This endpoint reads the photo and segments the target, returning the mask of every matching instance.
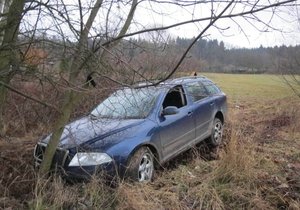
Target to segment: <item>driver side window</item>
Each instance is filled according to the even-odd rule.
[[[177,86],[172,88],[171,88],[167,94],[164,100],[163,105],[163,109],[164,109],[169,106],[174,106],[178,108],[180,108],[186,105],[187,104],[186,99],[186,97],[183,89],[182,86]]]

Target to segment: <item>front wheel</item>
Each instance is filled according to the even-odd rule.
[[[223,129],[223,125],[222,121],[218,118],[215,118],[213,124],[213,126],[210,138],[209,139],[209,143],[213,146],[218,146],[220,145],[222,141]]]
[[[136,151],[130,159],[127,170],[126,175],[126,177],[134,181],[143,182],[148,182],[152,180],[154,173],[154,158],[153,154],[150,150],[150,149],[146,147],[142,147]]]

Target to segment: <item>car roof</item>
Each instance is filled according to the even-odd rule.
[[[166,81],[159,83],[159,87],[165,86],[176,85],[184,84],[197,81],[206,81],[213,82],[207,78],[203,76],[189,76],[187,77],[183,77],[171,79],[166,80]],[[137,83],[133,86],[137,87],[150,85],[156,83],[160,81],[158,80],[153,80],[155,81],[141,82]]]
[[[190,76],[186,77],[182,77],[169,80],[166,81],[166,84],[184,84],[197,81],[210,81],[209,79],[203,76]]]

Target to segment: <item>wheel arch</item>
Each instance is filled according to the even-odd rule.
[[[156,164],[159,164],[160,162],[160,155],[157,148],[156,147],[156,146],[148,142],[146,142],[144,143],[139,145],[134,148],[130,153],[128,157],[130,157],[127,160],[127,165],[128,163],[128,162],[136,151],[143,147],[148,147],[153,154],[154,156],[154,160]]]
[[[220,111],[218,111],[215,115],[214,120],[216,118],[220,119],[223,124],[224,124],[224,119],[225,121],[223,113]]]

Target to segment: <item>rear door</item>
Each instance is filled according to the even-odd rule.
[[[196,136],[195,141],[198,142],[204,139],[209,136],[211,132],[210,129],[210,124],[213,118],[214,103],[214,99],[213,98],[209,96],[209,94],[207,90],[201,82],[197,81],[193,82],[191,82],[186,84],[185,86],[188,97],[192,104],[193,113],[194,113],[195,128]]]

